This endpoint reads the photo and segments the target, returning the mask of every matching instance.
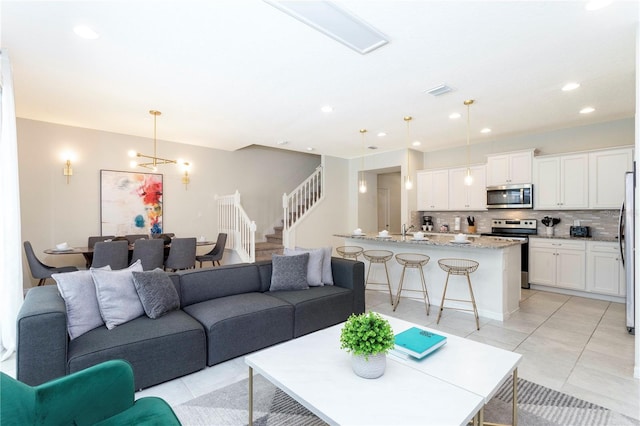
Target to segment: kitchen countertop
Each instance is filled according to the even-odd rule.
[[[334,236],[359,240],[364,240],[401,245],[441,246],[457,247],[467,249],[471,248],[494,249],[499,249],[522,244],[522,241],[509,241],[502,238],[497,238],[489,236],[481,236],[474,234],[466,234],[470,243],[458,243],[452,242],[455,235],[455,233],[444,234],[440,233],[425,233],[425,239],[416,241],[411,233],[404,237],[399,234],[389,234],[389,238],[382,238],[375,234],[364,234],[360,235],[344,234],[334,234]]]

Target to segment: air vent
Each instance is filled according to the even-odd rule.
[[[449,86],[444,84],[442,84],[426,90],[425,93],[429,94],[433,96],[440,96],[452,91],[454,89]]]

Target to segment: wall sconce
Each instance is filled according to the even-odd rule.
[[[75,159],[73,154],[71,153],[67,153],[63,155],[63,159],[65,162],[63,170],[63,176],[66,176],[67,184],[69,184],[69,180],[71,175],[73,175],[72,162]]]
[[[177,160],[177,161],[180,166],[182,171],[183,171],[183,175],[181,181],[185,186],[185,190],[188,189],[188,184],[190,183],[190,179],[189,172],[191,168],[191,163],[181,160]]]

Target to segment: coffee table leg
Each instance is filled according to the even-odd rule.
[[[513,403],[512,420],[512,424],[513,426],[517,426],[517,417],[518,419],[517,410],[518,409],[517,402],[517,372],[517,368],[515,368],[513,374],[513,389],[512,393]]]
[[[513,374],[512,395],[513,399],[512,406],[512,422],[511,426],[517,426],[517,409],[518,411],[517,402],[517,395],[518,397],[517,388],[517,368],[515,368]],[[509,426],[495,423],[484,422],[483,413],[484,406],[478,413],[479,419],[479,424],[482,426]]]
[[[253,425],[253,368],[249,366],[249,392],[248,390],[249,396],[249,416],[248,425],[251,426]]]

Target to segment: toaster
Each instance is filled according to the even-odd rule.
[[[570,229],[570,236],[573,237],[589,237],[590,235],[590,231],[588,226],[571,226]]]

